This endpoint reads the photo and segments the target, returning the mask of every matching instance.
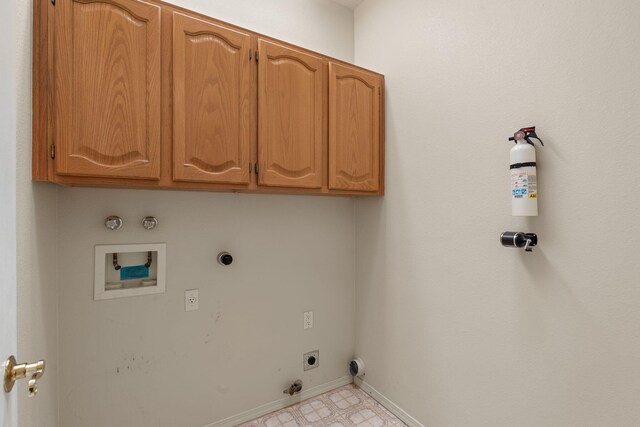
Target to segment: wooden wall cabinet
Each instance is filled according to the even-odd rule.
[[[322,59],[296,50],[260,39],[258,43],[258,51],[260,55],[258,78],[259,97],[258,118],[259,125],[258,146],[259,184],[264,186],[293,187],[320,189],[323,182],[323,98],[324,88]]]
[[[384,191],[384,76],[160,1],[152,0],[55,0],[34,0],[33,125],[33,179],[68,185],[330,195],[382,195]]]
[[[173,16],[173,176],[178,181],[244,184],[248,185],[250,177],[251,127],[251,62],[250,57],[251,35],[184,15],[176,12]]]
[[[113,0],[109,2],[88,0],[65,0],[57,3],[54,9],[55,45],[53,65],[54,81],[54,137],[56,152],[56,173],[63,175],[159,179],[160,171],[160,6],[132,0]]]
[[[380,117],[383,81],[381,76],[352,67],[329,62],[329,190],[378,192],[380,188],[381,152],[381,132]]]

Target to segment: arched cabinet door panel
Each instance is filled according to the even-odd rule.
[[[160,179],[160,44],[161,10],[159,6],[136,0],[59,0],[55,7],[54,85],[55,89],[54,139],[56,173],[63,175],[147,179]]]
[[[362,70],[330,62],[329,67],[329,188],[335,190],[343,190],[369,192],[378,192],[380,188],[380,153],[381,149],[380,120],[382,77]]]
[[[323,60],[314,56],[263,40],[259,40],[258,115],[259,130],[258,149],[259,171],[258,175],[259,185],[280,187],[321,188],[323,177],[323,81]]]
[[[250,35],[178,13],[173,13],[173,100],[174,104],[173,149],[173,180],[183,181],[238,184],[248,184],[250,176],[251,124],[251,81]]]

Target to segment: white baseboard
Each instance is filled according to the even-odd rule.
[[[426,427],[402,409],[379,392],[365,381],[358,377],[355,377],[354,383],[373,398],[407,425],[410,427]]]
[[[314,397],[353,382],[353,377],[348,375],[329,382],[303,391],[291,397],[287,397],[258,407],[227,418],[204,426],[205,427],[234,427],[262,416],[298,403],[301,401]]]

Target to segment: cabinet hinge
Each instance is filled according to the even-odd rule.
[[[379,86],[378,89],[379,97],[381,94],[381,89]]]
[[[251,175],[252,171],[252,163],[250,163],[249,166],[249,172]]]
[[[259,51],[256,51],[255,55],[256,61],[257,62],[259,62]]]
[[[255,163],[255,167],[254,167],[256,175],[260,174],[259,173],[259,167],[258,163]]]
[[[249,49],[249,59],[251,62],[252,58],[252,49]]]
[[[55,144],[51,144],[50,149],[50,157],[51,159],[55,159]]]

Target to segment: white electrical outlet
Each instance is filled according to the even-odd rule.
[[[198,289],[194,289],[190,290],[185,290],[185,311],[193,311],[199,309],[199,294]]]
[[[306,311],[308,312],[304,312],[303,321],[303,326],[305,330],[313,328],[313,311]]]

